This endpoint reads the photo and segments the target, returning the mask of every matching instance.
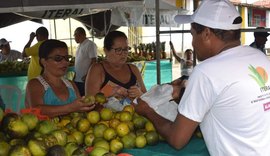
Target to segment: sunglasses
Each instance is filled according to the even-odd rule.
[[[71,61],[72,57],[71,55],[67,55],[63,56],[59,55],[54,55],[56,56],[47,57],[47,59],[51,59],[55,61],[56,62],[61,62],[63,59],[68,62]]]
[[[131,49],[131,47],[127,47],[125,48],[112,48],[112,50],[114,50],[117,55],[120,55],[125,52],[126,53],[128,53]]]

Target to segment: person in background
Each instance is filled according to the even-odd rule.
[[[75,31],[74,33],[75,41],[80,44],[79,45],[77,48],[76,52],[75,63],[75,76],[74,81],[78,88],[82,97],[83,96],[85,95],[85,80],[87,72],[89,68],[92,64],[96,62],[97,58],[97,47],[95,43],[86,38],[86,34],[85,30],[81,27],[78,27]]]
[[[22,53],[18,52],[20,51],[13,50],[10,48],[10,44],[8,43],[11,41],[8,41],[4,38],[3,37],[0,41],[0,51],[1,49],[0,56],[0,62],[7,61],[17,61],[18,59],[22,59]]]
[[[265,45],[267,41],[267,37],[269,36],[269,33],[264,31],[260,31],[260,30],[264,30],[266,28],[262,27],[257,27],[256,29],[259,31],[254,32],[254,36],[255,40],[254,42],[250,44],[251,47],[256,48],[263,52],[265,54],[266,54]]]
[[[30,35],[29,41],[27,43],[24,48],[22,53],[23,57],[30,57],[31,55],[30,63],[28,69],[28,74],[27,72],[28,78],[28,80],[30,80],[40,75],[41,71],[41,68],[39,64],[39,59],[38,55],[39,55],[38,49],[39,51],[39,46],[46,40],[48,39],[48,30],[44,27],[39,27],[36,31],[36,33],[32,32]],[[31,44],[35,37],[36,37],[37,41],[38,41],[35,45],[31,46]]]
[[[270,92],[269,88],[270,84],[266,75],[270,73],[270,63],[268,59],[264,54],[249,46],[242,46],[240,41],[241,33],[240,29],[242,20],[239,13],[231,2],[227,0],[203,0],[193,15],[179,15],[174,18],[180,24],[191,23],[192,44],[197,57],[201,63],[195,67],[189,79],[183,96],[178,106],[178,114],[176,118],[173,122],[167,120],[159,115],[143,101],[139,97],[138,104],[134,106],[137,113],[146,117],[152,122],[159,133],[169,144],[178,149],[183,148],[189,141],[197,127],[200,126],[204,139],[210,155],[217,156],[242,155],[263,156],[270,155],[270,111],[269,106],[270,100],[269,96]]]
[[[192,72],[193,68],[193,51],[191,49],[187,49],[184,54],[184,58],[182,58],[177,55],[175,50],[174,47],[173,43],[170,40],[170,47],[172,51],[173,55],[176,59],[181,65],[181,75],[180,79],[188,79],[188,78]]]
[[[94,104],[84,103],[75,84],[73,82],[63,78],[67,71],[71,57],[68,53],[68,48],[65,42],[57,40],[50,39],[45,41],[40,45],[39,52],[39,61],[42,68],[41,75],[37,77],[30,80],[27,85],[26,90],[26,107],[38,108],[41,109],[41,114],[53,117],[68,114],[74,112],[80,112],[91,111],[95,106]]]
[[[85,88],[86,95],[95,95],[100,92],[105,94],[106,97],[115,97],[122,101],[129,101],[133,99],[142,95],[146,90],[141,74],[137,67],[135,65],[127,63],[127,58],[130,48],[128,45],[128,41],[127,37],[123,32],[119,31],[111,31],[105,36],[104,43],[104,50],[106,58],[105,60],[99,63],[93,64],[93,66],[89,69],[86,80],[86,90]]]

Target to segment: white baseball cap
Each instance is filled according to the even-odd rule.
[[[181,24],[188,23],[197,23],[211,28],[225,30],[236,30],[241,28],[241,22],[239,23],[234,24],[234,20],[238,17],[240,17],[241,19],[239,12],[237,11],[235,6],[228,0],[203,0],[199,6],[193,14],[194,15],[176,15],[174,19],[177,23]]]
[[[11,41],[8,41],[4,38],[3,37],[0,41],[0,47],[4,45],[10,44],[8,43]]]

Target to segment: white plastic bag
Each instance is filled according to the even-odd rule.
[[[106,102],[104,105],[106,108],[110,108],[116,111],[121,111],[123,108],[124,107],[117,98],[113,97],[109,97],[111,98],[108,98],[107,104]]]
[[[168,84],[164,84],[162,85],[156,85],[152,87],[149,91],[143,94],[140,98],[143,100],[160,115],[165,118],[171,121],[174,121],[177,115],[178,111],[177,107],[179,106],[173,101],[169,101],[174,98],[172,97],[173,89],[172,85]],[[137,104],[137,100],[134,100],[134,103]]]
[[[130,105],[131,102],[130,99],[126,98],[121,100],[116,99],[118,98],[113,97],[110,97],[107,99],[107,103],[104,104],[105,107],[108,108],[112,109],[116,111],[122,111],[123,109],[126,105]]]

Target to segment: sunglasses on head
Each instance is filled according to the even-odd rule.
[[[68,62],[71,60],[72,56],[70,55],[64,55],[66,56],[58,55],[54,55],[56,56],[47,57],[47,59],[51,59],[55,61],[56,62],[61,62],[63,59]]]

